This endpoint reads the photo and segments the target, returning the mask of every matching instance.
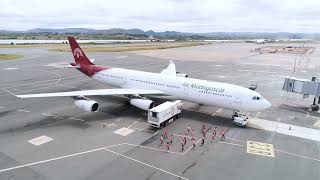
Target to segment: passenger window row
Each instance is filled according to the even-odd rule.
[[[231,98],[233,96],[226,94],[216,93],[209,91],[199,91],[200,93],[213,94],[211,95],[222,96]]]

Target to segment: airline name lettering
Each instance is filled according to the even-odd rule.
[[[210,91],[218,92],[219,93],[223,93],[224,91],[224,89],[212,87],[207,86],[203,85],[200,85],[192,84],[191,87],[194,88],[201,90]]]

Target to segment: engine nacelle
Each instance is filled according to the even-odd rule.
[[[97,102],[95,101],[82,99],[80,100],[76,100],[74,103],[77,107],[87,112],[97,112],[99,108],[99,106]]]
[[[152,108],[154,106],[154,102],[148,99],[132,99],[130,100],[130,104],[131,104],[139,108],[144,110],[148,110]]]
[[[187,78],[188,76],[188,74],[180,73],[181,72],[176,72],[176,76],[180,77],[184,77]]]

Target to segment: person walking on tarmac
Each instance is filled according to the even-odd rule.
[[[211,138],[212,136],[211,141],[212,143],[215,139],[215,134],[216,133],[212,132],[212,135]]]
[[[173,143],[173,135],[171,134],[169,138],[169,141],[172,146]]]
[[[163,133],[163,137],[167,139],[168,137],[168,133],[166,128]]]
[[[192,140],[193,148],[195,148],[196,142],[194,138]]]
[[[186,136],[183,137],[184,144],[186,144],[187,140],[186,141]]]
[[[187,134],[189,134],[191,129],[190,123],[189,125],[188,123],[187,130]]]
[[[162,147],[162,145],[164,140],[163,139],[163,135],[160,136],[160,141]]]
[[[170,145],[169,140],[166,144],[167,149],[169,152]]]
[[[184,147],[185,143],[183,139],[181,142],[181,151],[184,151]]]
[[[204,144],[205,140],[205,136],[202,136],[201,141],[202,139],[202,146]]]
[[[221,141],[224,140],[225,140],[225,133],[223,129],[221,131]]]
[[[193,128],[192,133],[192,138],[195,139],[195,130]]]

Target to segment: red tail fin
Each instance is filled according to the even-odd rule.
[[[73,55],[76,62],[76,64],[83,65],[94,65],[87,57],[76,41],[74,37],[68,37],[68,39]]]

